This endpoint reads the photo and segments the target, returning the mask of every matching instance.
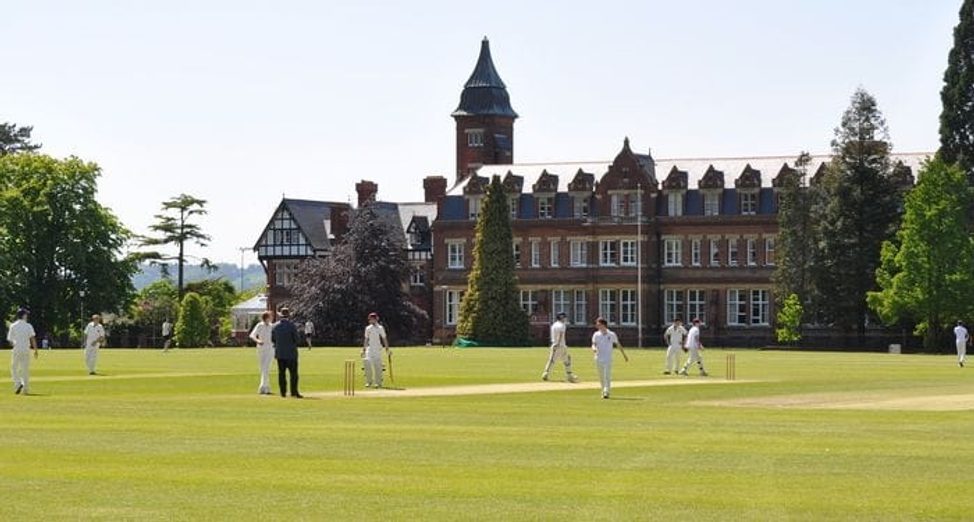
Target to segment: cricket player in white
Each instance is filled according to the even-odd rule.
[[[365,328],[364,337],[364,343],[362,354],[365,372],[366,387],[382,388],[383,380],[382,348],[385,348],[386,352],[390,352],[384,327],[378,323],[378,315],[375,313],[370,313],[368,317],[369,325]]]
[[[672,373],[677,373],[679,366],[679,354],[683,348],[685,339],[687,335],[687,331],[683,326],[682,319],[677,317],[671,325],[665,331],[663,337],[667,346],[665,368],[662,374],[669,375]]]
[[[596,321],[597,331],[593,334],[592,341],[592,349],[595,355],[595,360],[600,378],[602,394],[602,399],[608,399],[610,394],[611,382],[612,357],[614,348],[618,348],[622,354],[626,362],[630,361],[618,340],[616,334],[607,328],[607,321],[603,318],[599,317]]]
[[[271,365],[274,359],[275,351],[272,341],[272,336],[273,324],[271,321],[272,314],[268,311],[262,314],[260,322],[255,325],[249,336],[257,345],[257,352],[259,365],[260,381],[258,392],[261,395],[272,395],[269,376]]]
[[[27,321],[29,312],[22,309],[17,312],[16,321],[9,326],[6,340],[12,345],[11,366],[11,373],[15,394],[29,394],[30,349],[34,351],[34,358],[38,357],[35,331]]]
[[[173,330],[173,326],[167,317],[163,323],[161,329],[162,336],[164,341],[163,346],[163,351],[166,352],[170,349],[171,341]]]
[[[304,323],[304,332],[306,340],[308,350],[310,350],[312,346],[312,342],[315,331],[315,327],[314,323],[310,320],[309,320]]]
[[[566,343],[566,334],[567,330],[566,319],[567,315],[564,313],[557,313],[556,320],[552,325],[550,331],[551,343],[549,357],[546,364],[541,378],[545,381],[549,380],[549,373],[555,361],[558,360],[563,361],[565,367],[566,379],[570,382],[577,382],[577,378],[572,369],[572,361]]]
[[[959,367],[963,367],[966,360],[966,348],[971,339],[968,331],[961,321],[958,321],[954,329],[956,350],[957,350],[958,362]]]
[[[105,340],[105,331],[99,315],[96,314],[91,317],[91,322],[87,324],[84,330],[84,354],[86,366],[90,375],[96,375],[96,367],[99,349],[103,344]]]
[[[700,320],[694,317],[692,326],[687,335],[685,346],[689,354],[687,361],[678,374],[688,376],[688,368],[696,361],[701,376],[708,376],[708,373],[705,371],[700,353],[704,348],[700,340]]]

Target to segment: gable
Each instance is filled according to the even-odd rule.
[[[282,203],[278,208],[263,232],[255,247],[259,258],[276,257],[311,257],[314,253],[313,248],[309,242],[307,236],[286,206]]]

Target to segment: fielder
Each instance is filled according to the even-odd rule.
[[[611,373],[613,349],[618,348],[622,354],[626,362],[630,361],[628,357],[618,340],[616,334],[607,328],[607,322],[604,318],[600,317],[596,320],[597,331],[593,334],[592,341],[592,350],[595,355],[595,359],[600,379],[603,399],[608,399],[610,394],[611,382]]]
[[[963,368],[966,360],[966,348],[970,341],[970,336],[968,331],[962,321],[958,321],[954,329],[956,350],[957,350],[958,362],[958,366]]]
[[[304,332],[306,340],[307,348],[309,351],[312,346],[313,337],[315,333],[315,325],[311,320],[307,320],[304,325]]]
[[[105,343],[105,331],[101,321],[100,315],[96,314],[91,317],[91,322],[87,324],[84,330],[84,354],[86,366],[90,375],[96,375],[96,367],[99,349]]]
[[[11,374],[14,386],[14,393],[27,395],[29,391],[29,380],[30,350],[33,350],[35,360],[38,356],[36,334],[32,326],[27,322],[29,314],[27,310],[22,309],[17,312],[15,322],[8,327],[7,340],[12,345],[11,364]]]
[[[391,353],[389,347],[385,331],[383,326],[379,324],[377,313],[369,313],[368,319],[369,325],[365,328],[364,337],[364,343],[361,355],[363,359],[365,373],[366,387],[382,388],[383,380],[382,348],[385,348],[387,354]]]
[[[556,360],[563,361],[565,367],[566,379],[570,382],[577,382],[577,377],[572,370],[572,361],[566,343],[566,334],[567,330],[566,319],[567,315],[564,313],[557,313],[556,320],[552,325],[550,331],[551,345],[548,359],[541,377],[543,381],[548,381],[551,368]]]
[[[700,353],[704,348],[700,340],[700,320],[697,318],[693,318],[693,325],[687,335],[685,346],[689,354],[687,361],[679,373],[680,375],[687,376],[689,367],[696,361],[699,369],[700,375],[705,377],[709,375],[705,370]]]
[[[166,352],[169,350],[171,343],[173,328],[172,324],[167,317],[163,323],[161,329],[162,337],[164,342],[163,345],[163,351]]]
[[[687,335],[687,331],[683,326],[682,319],[677,316],[674,321],[666,330],[663,335],[663,339],[667,346],[665,368],[662,374],[669,375],[672,373],[677,373],[679,368],[679,354],[683,347]]]
[[[261,395],[272,395],[270,384],[270,370],[275,354],[274,345],[272,342],[272,335],[273,325],[271,321],[271,312],[267,311],[262,314],[260,322],[255,325],[249,336],[257,345],[257,353],[259,366],[260,380],[258,392]]]

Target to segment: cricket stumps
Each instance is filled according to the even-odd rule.
[[[725,378],[731,381],[736,380],[736,353],[727,353],[726,356],[726,361]]]
[[[352,360],[345,360],[344,365],[343,392],[344,396],[355,396],[355,385],[356,361]]]

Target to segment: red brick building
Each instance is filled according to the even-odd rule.
[[[790,157],[656,159],[649,153],[634,152],[627,137],[612,160],[584,163],[514,164],[513,125],[518,116],[493,62],[486,38],[473,72],[464,86],[459,105],[452,115],[456,124],[456,175],[451,185],[443,176],[423,179],[423,203],[393,203],[376,201],[377,185],[366,180],[356,185],[360,205],[373,202],[399,219],[415,271],[408,284],[415,300],[429,312],[433,331],[423,333],[439,343],[452,341],[472,259],[474,227],[489,177],[500,175],[509,193],[514,241],[512,248],[521,289],[521,304],[531,317],[532,335],[538,343],[546,343],[547,326],[558,311],[568,313],[570,342],[585,343],[595,316],[605,316],[626,345],[658,345],[661,329],[675,317],[702,319],[708,342],[723,345],[759,345],[770,341],[776,309],[771,292],[777,230],[776,188],[786,176],[798,176]],[[353,209],[347,204],[284,199],[255,248],[267,272],[271,307],[286,301],[289,272],[300,258],[327,254],[329,246],[340,239]],[[893,154],[903,185],[912,184],[914,172],[926,154]],[[813,184],[829,156],[813,156],[809,168]]]

